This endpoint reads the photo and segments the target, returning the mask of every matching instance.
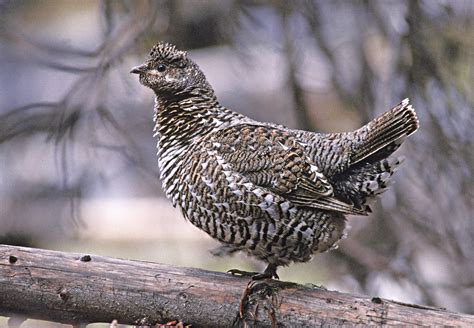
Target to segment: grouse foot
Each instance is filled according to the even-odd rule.
[[[273,278],[278,279],[279,279],[279,277],[276,271],[277,269],[277,265],[271,264],[269,264],[263,273],[254,272],[250,272],[237,269],[232,269],[227,271],[227,273],[229,273],[233,275],[237,275],[243,277],[251,277],[253,281],[254,280],[273,279]]]

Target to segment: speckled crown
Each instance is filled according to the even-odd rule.
[[[175,45],[163,42],[160,42],[154,46],[150,52],[149,57],[150,60],[163,60],[172,61],[184,59],[186,58],[187,52],[185,51],[181,51],[176,49]]]

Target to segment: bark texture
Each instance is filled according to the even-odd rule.
[[[241,326],[254,327],[277,327],[363,325],[474,326],[474,316],[446,311],[442,309],[396,302],[373,297],[346,294],[292,283],[275,281],[264,281],[248,284],[249,279],[231,276],[227,274],[140,261],[134,261],[84,254],[78,254],[4,245],[0,245],[0,316],[19,316],[74,324],[117,321],[122,324],[151,325],[175,320],[190,324],[194,327],[236,327]]]

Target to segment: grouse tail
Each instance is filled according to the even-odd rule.
[[[351,166],[372,156],[376,157],[372,161],[376,161],[386,157],[392,153],[399,147],[406,137],[414,133],[419,127],[419,122],[415,111],[409,102],[408,97],[399,104],[387,112],[376,118],[360,129],[354,132],[358,134],[360,133],[365,135],[361,144],[351,155]]]

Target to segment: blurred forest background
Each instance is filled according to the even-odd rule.
[[[380,199],[372,216],[350,218],[351,231],[338,250],[316,256],[310,263],[294,265],[279,271],[281,279],[321,285],[341,291],[354,292],[437,306],[474,314],[474,69],[474,0],[433,1],[308,1],[209,0],[113,1],[0,1],[0,243],[92,253],[224,271],[231,268],[262,270],[264,265],[242,255],[224,259],[212,257],[208,252],[218,244],[183,219],[164,197],[159,180],[152,118],[153,94],[129,74],[130,68],[143,62],[150,48],[160,40],[174,43],[189,53],[205,72],[223,105],[259,120],[277,122],[291,127],[326,132],[353,130],[409,96],[418,114],[421,128],[398,152],[407,159],[396,176],[396,184]]]

